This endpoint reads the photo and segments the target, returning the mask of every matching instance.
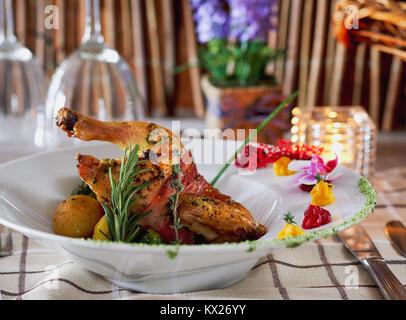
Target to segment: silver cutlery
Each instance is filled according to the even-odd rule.
[[[406,291],[404,287],[387,266],[383,258],[368,235],[362,227],[358,225],[356,225],[337,234],[341,239],[346,247],[353,255],[359,259],[365,269],[369,272],[381,291],[386,300],[406,300]]]
[[[0,258],[5,257],[13,255],[12,254],[13,247],[11,230],[7,228],[0,225]]]
[[[385,229],[385,233],[387,238],[389,239],[393,246],[399,254],[405,257],[406,257],[406,228],[401,221],[391,221],[386,224]]]

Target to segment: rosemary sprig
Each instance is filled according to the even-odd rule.
[[[180,217],[178,217],[177,208],[178,210],[179,202],[179,197],[180,193],[184,191],[185,188],[183,184],[181,183],[180,178],[180,164],[176,164],[172,166],[173,171],[173,175],[174,181],[170,182],[171,187],[175,190],[175,194],[173,194],[170,198],[169,196],[170,206],[170,210],[172,213],[174,221],[173,225],[170,227],[175,231],[175,235],[176,239],[173,243],[174,244],[181,244],[181,239],[179,239],[179,233],[178,231],[184,227],[181,223]]]
[[[111,168],[109,168],[109,173],[111,188],[111,207],[107,206],[103,201],[101,203],[106,215],[109,233],[109,236],[105,235],[110,241],[129,242],[133,242],[141,230],[137,223],[141,218],[150,213],[149,211],[143,215],[130,213],[130,209],[136,200],[134,195],[141,190],[149,185],[151,181],[146,182],[138,186],[134,186],[134,180],[136,176],[150,170],[149,168],[144,169],[140,169],[140,166],[147,161],[140,161],[138,155],[140,147],[137,144],[133,149],[131,144],[125,149],[120,169],[119,180],[116,182],[113,177]]]
[[[211,183],[212,186],[214,186],[236,158],[238,155],[249,142],[262,131],[269,122],[281,111],[295,99],[296,99],[298,95],[298,91],[297,91],[279,105],[258,127],[255,131],[251,133],[249,137],[247,138],[243,144],[227,162],[220,171],[215,178]]]

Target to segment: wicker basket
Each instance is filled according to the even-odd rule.
[[[337,2],[335,13],[333,15],[333,21],[336,38],[348,47],[352,46],[360,42],[365,42],[376,47],[381,51],[398,56],[406,61],[406,2],[402,2],[393,0],[342,0]],[[351,28],[357,23],[358,21],[358,28]]]
[[[205,95],[207,107],[206,118],[208,128],[225,130],[230,129],[234,130],[235,137],[237,137],[237,129],[245,129],[245,136],[247,137],[249,133],[249,129],[256,129],[258,126],[284,99],[281,86],[260,86],[245,88],[226,88],[224,89],[213,86],[209,80],[208,76],[203,76],[201,83],[202,89]],[[289,111],[287,107],[284,112],[282,112],[262,131],[258,137],[258,142],[267,143],[275,143],[283,137],[284,131],[289,130],[290,125]]]

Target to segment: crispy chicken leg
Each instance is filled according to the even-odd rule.
[[[150,150],[158,156],[161,163],[165,160],[171,162],[174,152],[180,157],[187,153],[179,138],[167,129],[152,123],[136,121],[126,122],[104,122],[83,115],[69,108],[63,108],[59,110],[56,121],[57,126],[68,134],[69,137],[74,137],[86,141],[91,141],[96,140],[110,142],[116,145],[123,150],[128,147],[129,143],[140,146],[140,154],[146,150]]]
[[[175,192],[171,185],[175,178],[173,172],[172,162],[165,163],[151,159],[151,155],[161,154],[164,148],[168,153],[170,161],[174,161],[173,154],[178,153],[181,170],[179,177],[185,188],[179,197],[178,215],[184,227],[178,231],[178,236],[183,244],[194,244],[199,234],[208,243],[236,242],[259,239],[267,230],[254,220],[249,211],[241,205],[211,186],[198,172],[190,153],[185,150],[179,139],[168,130],[155,125],[142,122],[102,122],[82,115],[67,108],[62,108],[59,113],[56,124],[69,135],[86,141],[99,140],[111,142],[125,150],[129,143],[141,145],[141,156],[146,162],[142,165],[151,169],[138,176],[134,181],[134,185],[139,185],[148,181],[152,181],[148,187],[138,192],[135,196],[137,200],[131,209],[131,212],[141,214],[147,212],[151,212],[138,222],[144,229],[152,229],[160,234],[166,243],[170,243],[175,240],[175,232],[171,227],[173,223],[173,216],[169,209],[169,199]],[[109,171],[110,167],[114,178],[118,180],[121,160],[100,161],[90,155],[77,155],[77,162],[79,173],[82,179],[95,193],[100,201],[110,204],[111,194]],[[146,154],[145,150],[151,151]]]

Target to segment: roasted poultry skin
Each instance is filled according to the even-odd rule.
[[[184,227],[177,232],[182,244],[193,244],[203,239],[204,243],[238,242],[258,239],[266,233],[266,228],[256,222],[248,210],[210,185],[198,172],[190,152],[186,151],[179,138],[172,134],[169,130],[150,123],[136,121],[128,122],[104,122],[84,116],[68,108],[62,108],[58,113],[57,126],[67,133],[69,137],[74,137],[85,141],[98,140],[110,142],[124,150],[130,144],[140,146],[140,159],[146,161],[142,166],[151,169],[137,176],[134,182],[135,187],[147,181],[151,183],[135,195],[136,200],[130,212],[139,214],[150,212],[139,221],[139,225],[146,229],[151,229],[159,233],[163,240],[170,245],[175,239],[175,231],[171,227],[173,223],[173,218],[169,208],[169,199],[175,192],[171,185],[175,178],[172,163],[180,164],[179,178],[186,189],[179,195],[179,206],[177,212]],[[109,173],[110,167],[114,179],[118,179],[122,159],[100,160],[88,155],[78,154],[76,159],[80,177],[92,190],[99,200],[109,204],[111,199],[111,191]]]

